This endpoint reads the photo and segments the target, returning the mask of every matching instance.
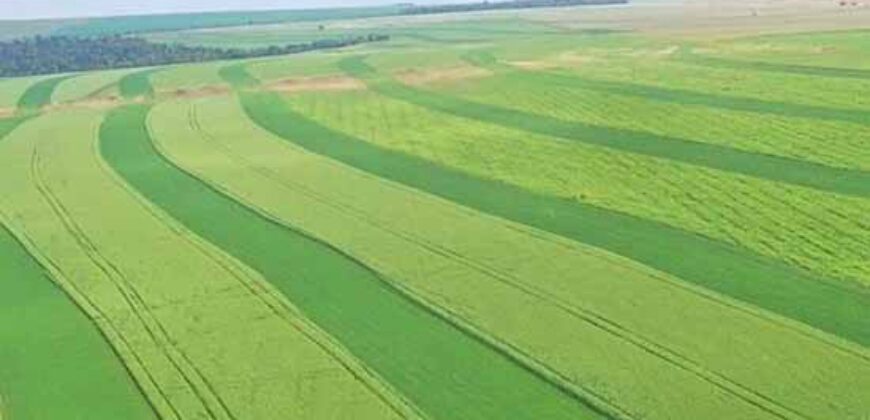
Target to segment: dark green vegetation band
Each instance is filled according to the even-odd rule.
[[[837,168],[790,158],[754,153],[728,147],[642,132],[594,125],[560,119],[467,100],[411,87],[389,80],[371,80],[370,85],[374,90],[386,96],[439,112],[520,130],[653,157],[666,159],[679,162],[842,194],[864,197],[870,197],[870,172]],[[358,58],[350,58],[341,63],[343,70],[358,77],[370,79],[374,71]]]
[[[236,89],[243,89],[257,86],[260,82],[247,71],[248,62],[240,62],[234,64],[228,65],[220,68],[219,74],[222,79]]]
[[[533,75],[538,79],[568,86],[627,96],[638,97],[654,101],[687,105],[693,105],[737,111],[765,114],[787,117],[805,118],[870,125],[870,113],[865,110],[846,109],[772,101],[743,97],[720,95],[686,90],[658,87],[633,83],[607,81],[587,79],[578,76],[549,73],[540,73]]]
[[[759,61],[739,60],[708,56],[700,55],[684,51],[679,55],[681,59],[689,63],[716,68],[722,68],[746,71],[748,70],[755,71],[795,74],[801,75],[866,80],[870,80],[870,70],[802,65]]]
[[[329,246],[267,219],[171,164],[153,147],[146,127],[147,107],[134,105],[110,112],[101,129],[100,146],[103,156],[116,171],[144,196],[195,232],[261,273],[290,299],[305,315],[338,340],[358,358],[390,383],[429,417],[447,419],[568,419],[605,417],[578,399],[487,344],[404,296],[371,270]]]
[[[26,90],[18,102],[18,107],[19,111],[28,112],[37,111],[47,105],[51,104],[53,94],[57,86],[62,82],[72,76],[60,76],[46,79],[36,82]]]
[[[154,91],[150,81],[150,76],[160,69],[147,69],[133,73],[128,74],[121,78],[119,82],[119,89],[121,97],[125,99],[150,98],[154,96]]]
[[[85,314],[47,275],[42,268],[6,228],[0,225],[0,401],[0,417],[17,420],[40,419],[91,419],[96,420],[137,419],[157,419],[156,414],[125,368],[118,356],[96,326]]]
[[[375,175],[427,192],[480,211],[534,227],[619,254],[706,288],[796,320],[863,345],[870,345],[870,294],[862,290],[849,288],[837,281],[815,276],[791,267],[782,262],[672,227],[575,201],[539,194],[499,182],[479,178],[409,155],[384,149],[367,142],[327,128],[295,112],[283,98],[273,93],[249,93],[242,96],[243,105],[249,116],[263,128],[314,153],[326,156]]]

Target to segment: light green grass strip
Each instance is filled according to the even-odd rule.
[[[327,245],[274,222],[220,193],[169,163],[154,149],[145,126],[148,108],[141,105],[117,109],[109,115],[101,131],[101,148],[104,158],[138,191],[195,232],[260,272],[311,319],[402,393],[431,418],[493,419],[498,418],[527,419],[566,419],[607,417],[601,410],[592,407],[572,392],[556,385],[535,371],[523,365],[470,332],[407,297],[365,266]]]
[[[48,276],[45,271],[28,253],[22,244],[4,226],[0,225],[0,344],[0,417],[18,420],[59,418],[116,419],[156,419],[155,412],[100,331],[85,314]],[[23,120],[0,120],[0,140]]]
[[[371,87],[381,94],[426,108],[453,115],[526,131],[653,157],[662,158],[694,165],[843,194],[870,198],[870,172],[837,168],[790,158],[758,154],[722,146],[637,131],[620,129],[564,120],[463,99],[425,90],[412,88],[390,80],[377,78],[375,69],[369,66],[360,57],[350,57],[339,64],[348,74],[368,80]]]
[[[390,151],[320,125],[296,112],[279,96],[273,94],[245,94],[242,99],[248,115],[262,127],[312,152],[327,156],[370,173],[447,199],[469,207],[617,253],[690,282],[796,320],[864,345],[870,345],[870,294],[856,288],[847,287],[838,282],[804,272],[773,259],[673,227],[571,200],[539,194],[499,182],[479,178],[406,154]]]

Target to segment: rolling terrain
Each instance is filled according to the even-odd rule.
[[[865,44],[870,10],[814,2],[647,2],[636,5],[402,17],[389,7],[269,16],[249,25],[242,14],[199,15],[185,27],[181,18],[132,18],[34,26],[109,34],[128,23],[150,40],[222,47],[263,47],[279,39],[300,41],[373,32],[391,35],[387,42],[280,57],[0,79],[0,420],[12,419],[867,419],[870,415],[870,52]]]

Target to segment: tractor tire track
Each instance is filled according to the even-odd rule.
[[[154,344],[156,348],[160,349],[211,418],[216,419],[221,418],[208,402],[204,393],[182,365],[186,365],[206,387],[208,392],[214,392],[203,374],[177,346],[156,316],[149,310],[147,305],[132,283],[105,257],[77,224],[63,204],[53,193],[50,188],[42,179],[40,173],[40,161],[38,150],[34,149],[31,161],[31,170],[35,185],[55,214],[91,261],[113,284]],[[216,399],[224,411],[225,418],[236,419],[219,397],[213,394],[212,398]],[[173,357],[172,352],[176,352],[179,356]]]
[[[478,273],[507,285],[527,295],[557,307],[577,320],[592,325],[596,328],[696,376],[706,382],[779,418],[807,417],[780,404],[772,398],[750,388],[719,373],[704,368],[701,364],[678,352],[636,333],[600,314],[562,299],[545,290],[526,283],[516,276],[487,264],[474,261],[452,250],[413,234],[390,228],[358,209],[332,201],[301,183],[294,182],[267,168],[259,165],[231,151],[202,129],[197,122],[194,128],[217,149],[242,166],[285,188],[289,192],[300,193],[347,216],[401,239],[409,242]],[[545,363],[517,349],[525,357],[553,372],[558,372]],[[659,276],[652,276],[670,287],[689,290]],[[740,310],[754,317],[769,321],[767,317],[753,311]],[[733,307],[710,295],[702,297],[727,307]],[[508,223],[500,223],[506,228],[526,234],[528,233]],[[234,195],[235,199],[252,208],[256,205]],[[582,384],[572,383],[588,392],[593,392]],[[396,285],[408,289],[408,293],[419,296],[407,286]],[[450,311],[439,305],[434,304],[438,310]],[[207,182],[204,177],[197,175],[203,182]],[[409,189],[409,193],[420,193]],[[689,292],[698,295],[694,290]],[[831,343],[822,340],[826,345]]]

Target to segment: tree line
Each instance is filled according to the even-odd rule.
[[[311,42],[249,49],[204,47],[175,44],[154,43],[138,37],[113,36],[95,37],[43,36],[0,42],[0,77],[11,77],[96,70],[135,67],[143,67],[172,64],[264,57],[299,53],[316,50],[340,48],[364,43],[390,40],[388,35],[370,34],[358,36],[317,40]]]
[[[548,7],[563,7],[587,5],[624,4],[628,3],[628,0],[514,0],[510,1],[494,1],[496,2],[485,1],[477,3],[450,4],[426,6],[410,5],[403,8],[400,13],[406,15],[450,13],[513,9],[543,8]]]

